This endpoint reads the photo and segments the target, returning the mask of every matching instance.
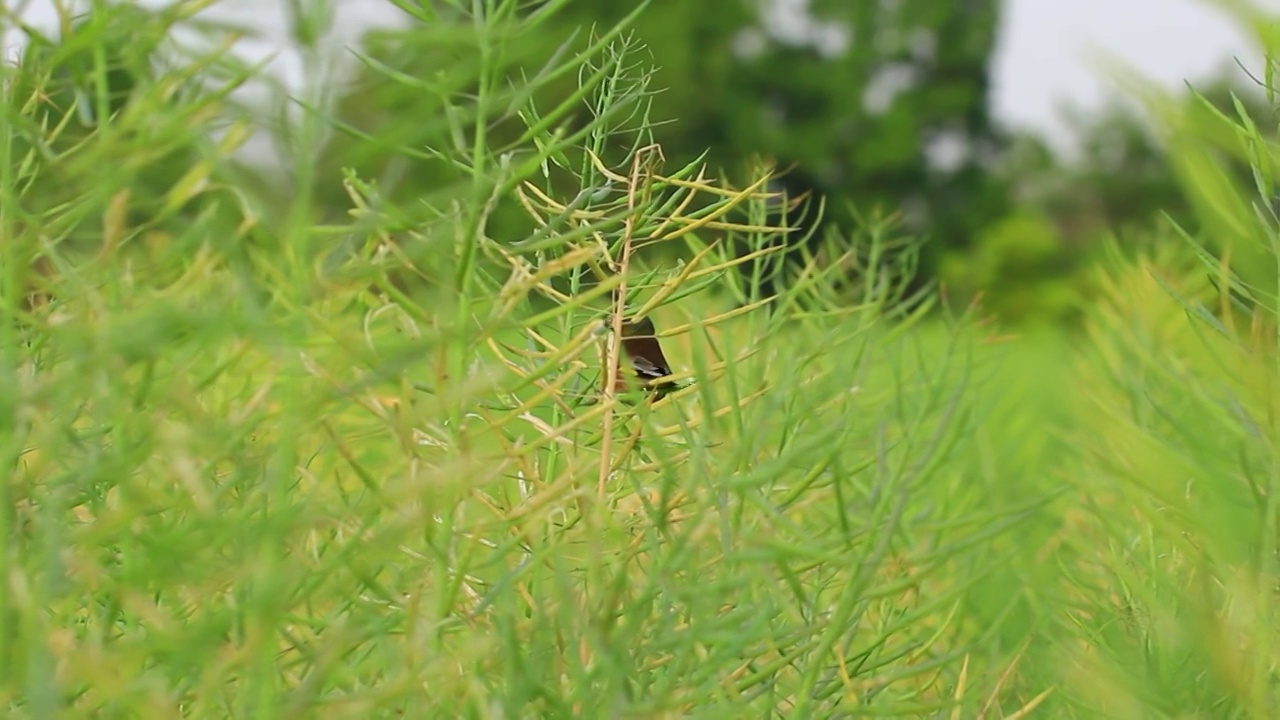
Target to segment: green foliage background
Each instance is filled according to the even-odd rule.
[[[1097,119],[1083,161],[1064,165],[1034,138],[1001,137],[978,108],[995,4],[813,4],[881,38],[907,19],[941,29],[927,83],[881,115],[862,113],[861,91],[882,62],[904,62],[902,45],[853,42],[854,54],[829,61],[773,43],[747,64],[725,51],[749,16],[659,1],[620,17],[614,4],[488,2],[396,3],[414,18],[407,29],[369,37],[356,83],[339,91],[311,73],[287,119],[237,104],[231,91],[259,77],[232,54],[236,30],[202,23],[195,1],[152,12],[100,4],[56,38],[33,37],[20,63],[5,70],[0,180],[0,698],[12,717],[744,717],[1270,717],[1279,700],[1277,622],[1277,269],[1273,72],[1263,71],[1261,99],[1216,90],[1170,98],[1135,82],[1155,132],[1124,114]],[[651,314],[687,388],[657,402],[601,391],[618,350],[607,326],[618,309]],[[806,235],[786,226],[816,217],[817,204],[788,208],[747,149],[800,165],[828,196],[826,225]],[[940,177],[923,161],[920,128],[951,124],[1005,152]],[[330,16],[322,4],[289,3],[295,38],[316,70]],[[254,170],[235,159],[255,129],[282,150],[281,167]],[[806,111],[771,131],[756,99],[775,92]],[[1273,19],[1241,4],[1232,9],[1275,61]],[[752,291],[787,248],[799,248],[771,304]],[[914,190],[935,209],[921,226],[889,215]],[[183,44],[173,28],[196,30],[207,42]],[[864,164],[866,136],[885,162]]]

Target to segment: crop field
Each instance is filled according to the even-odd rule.
[[[219,42],[183,47],[169,37],[195,6],[91,18],[6,67],[0,167],[0,695],[5,717],[605,717],[1268,718],[1279,704],[1280,348],[1276,321],[1280,226],[1272,207],[1276,153],[1270,130],[1222,113],[1162,114],[1181,172],[1209,219],[1196,234],[1170,221],[1147,228],[1138,247],[1117,236],[1090,279],[1094,294],[1071,326],[1003,327],[977,302],[960,306],[919,274],[919,244],[893,212],[864,216],[858,227],[794,241],[808,249],[781,262],[793,216],[824,201],[780,196],[763,161],[751,177],[729,179],[704,161],[676,162],[653,137],[646,101],[658,90],[638,40],[621,27],[576,38],[580,46],[535,64],[508,41],[535,33],[556,4],[528,12],[495,0],[474,15],[422,12],[421,28],[452,61],[411,76],[363,56],[390,88],[432,100],[433,115],[396,118],[379,134],[339,122],[323,87],[295,103],[278,126],[240,105],[231,91],[258,77]],[[621,316],[650,316],[680,388],[661,397],[628,386]],[[243,163],[244,144],[266,125],[283,162],[267,171]],[[1217,169],[1224,153],[1251,165],[1255,186],[1231,185]],[[406,200],[395,169],[416,164],[431,170]],[[437,145],[406,144],[396,128],[434,127]]]

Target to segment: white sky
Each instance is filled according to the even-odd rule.
[[[1095,109],[1115,90],[1098,60],[1105,55],[1118,60],[1147,77],[1171,88],[1210,77],[1223,68],[1244,76],[1235,63],[1236,58],[1256,76],[1261,77],[1262,51],[1210,0],[1005,0],[999,44],[993,63],[993,112],[1006,123],[1038,129],[1061,141],[1065,128],[1058,110],[1063,103]],[[1254,0],[1254,6],[1280,14],[1280,0]]]
[[[1061,145],[1066,135],[1059,109],[1065,103],[1085,108],[1098,107],[1112,87],[1096,61],[1101,54],[1112,55],[1147,76],[1169,87],[1203,78],[1238,58],[1253,71],[1261,67],[1261,54],[1210,0],[1006,0],[998,49],[993,62],[993,108],[998,118],[1008,124],[1042,130]],[[262,57],[270,53],[285,36],[284,0],[223,0],[209,14],[250,22],[274,40],[245,45],[246,54]],[[336,43],[353,43],[368,27],[395,23],[401,12],[383,0],[339,0]],[[53,0],[32,0],[29,17],[38,27],[51,28]],[[286,53],[275,60],[273,68],[289,77],[300,77],[300,60]],[[1255,0],[1255,5],[1280,12],[1280,0]],[[804,8],[808,0],[790,0],[787,4]]]

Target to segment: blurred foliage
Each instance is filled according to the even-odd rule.
[[[355,91],[335,99],[312,66],[294,123],[278,127],[280,186],[244,172],[232,158],[250,120],[225,95],[253,73],[228,60],[225,43],[177,61],[171,32],[202,2],[68,21],[58,42],[39,37],[6,76],[0,191],[0,567],[0,702],[13,716],[524,716],[1271,717],[1280,701],[1280,437],[1274,64],[1263,73],[1263,94],[1229,81],[1187,94],[1135,90],[1147,114],[1119,107],[1080,124],[1081,155],[1061,158],[1039,138],[1007,135],[972,170],[999,202],[954,208],[973,228],[944,244],[947,193],[917,199],[891,190],[899,169],[922,194],[940,187],[890,126],[872,145],[826,143],[857,102],[818,87],[825,69],[856,87],[859,44],[823,60],[825,44],[721,32],[754,17],[659,0],[633,27],[581,24],[619,10],[601,3],[403,2],[414,28],[372,37]],[[798,163],[792,189],[871,181],[851,158],[868,157],[888,186],[829,193],[830,223],[792,241],[801,261],[771,313],[751,312],[781,230],[770,222],[781,207],[755,154]],[[650,313],[686,387],[653,403],[630,403],[612,391],[620,341],[598,322],[638,307]],[[1007,335],[909,288],[920,240],[898,230],[922,218],[934,242],[932,267],[954,297],[978,297],[1005,322],[1075,325]],[[707,83],[662,95],[641,50],[645,37]],[[953,11],[901,2],[811,7],[868,22],[903,9],[944,24]],[[676,122],[685,105],[724,174],[760,181],[728,186],[704,170]],[[330,13],[297,0],[293,35],[313,60]],[[767,88],[804,111],[773,128],[750,107]],[[16,289],[31,262],[47,263],[48,302],[26,307]],[[842,212],[864,231],[841,233]]]
[[[16,66],[6,69],[3,108],[9,164],[9,217],[21,227],[39,228],[39,242],[27,242],[13,251],[23,266],[42,274],[62,272],[111,254],[117,245],[126,249],[140,273],[158,283],[175,278],[174,269],[193,263],[208,240],[192,233],[193,221],[217,229],[213,237],[230,241],[250,231],[255,213],[231,186],[245,177],[238,164],[228,161],[251,134],[230,95],[255,73],[231,54],[234,37],[223,33],[213,51],[200,53],[198,61],[174,36],[175,27],[191,24],[193,9],[180,2],[156,13],[126,4],[72,18],[64,15],[62,36],[54,39],[24,25],[26,46]],[[41,284],[37,276],[23,283],[30,288]],[[13,232],[14,243],[25,234]]]
[[[245,121],[222,99],[213,50],[191,60],[128,73],[111,88],[114,39],[151,36],[152,15],[101,16],[64,36],[50,62],[82,45],[91,89],[70,78],[71,99],[33,122],[44,88],[38,56],[9,72],[37,77],[10,106],[0,173],[0,429],[0,666],[0,703],[15,716],[263,717],[824,716],[850,711],[902,716],[927,711],[1029,713],[1048,691],[1005,686],[1014,650],[962,614],[976,582],[1001,563],[983,544],[1023,523],[1039,498],[995,505],[969,481],[977,459],[960,454],[976,432],[968,354],[976,333],[965,317],[917,337],[932,304],[885,323],[914,265],[879,275],[885,247],[909,260],[916,248],[888,223],[815,252],[770,316],[739,302],[736,247],[776,253],[766,174],[732,190],[698,163],[674,163],[650,135],[648,74],[631,39],[604,31],[588,48],[532,71],[519,41],[545,31],[550,14],[520,13],[517,0],[491,0],[468,10],[422,4],[418,28],[440,51],[438,72],[407,75],[379,66],[388,88],[425,97],[433,115],[389,118],[388,123],[434,125],[429,146],[351,135],[350,157],[407,154],[438,172],[435,195],[395,198],[395,177],[327,167],[321,148],[328,101],[314,72],[284,146],[285,191],[242,180],[213,121]],[[622,313],[653,314],[688,386],[651,403],[615,393]],[[28,250],[50,258],[49,301],[24,309],[11,281]],[[513,244],[496,229],[503,202],[516,204],[535,231]],[[44,154],[93,95],[106,98],[72,145]],[[229,197],[233,212],[280,202],[281,207],[232,227],[214,211]],[[144,254],[134,241],[148,233],[176,235],[178,251]],[[847,262],[857,304],[831,291]],[[662,243],[691,254],[685,262],[639,252]],[[317,12],[296,34],[313,42],[325,16]],[[558,99],[542,90],[567,77],[578,89]],[[577,125],[560,122],[585,101],[593,112]],[[65,237],[92,247],[68,263]],[[135,164],[164,160],[151,182]],[[42,223],[13,223],[14,213],[38,215]],[[345,199],[316,202],[332,187]]]
[[[1176,185],[1186,206],[1185,220],[1179,224],[1185,238],[1197,241],[1231,267],[1245,284],[1273,298],[1278,277],[1271,248],[1256,241],[1259,233],[1268,234],[1280,213],[1280,194],[1276,187],[1278,122],[1273,89],[1267,89],[1265,96],[1254,87],[1216,86],[1181,97],[1162,96],[1149,90],[1142,97],[1164,130],[1169,176]],[[1275,69],[1267,69],[1268,78]]]
[[[1159,93],[1144,83],[1139,96],[1148,99],[1147,107],[1130,102],[1114,102],[1096,113],[1070,112],[1075,151],[1065,154],[1057,152],[1042,138],[1024,133],[1013,137],[993,172],[1010,191],[1010,212],[977,231],[971,247],[947,249],[938,268],[939,278],[958,302],[982,295],[986,309],[1007,323],[1077,321],[1098,295],[1094,268],[1108,261],[1106,248],[1115,248],[1134,261],[1174,241],[1166,230],[1170,223],[1222,250],[1222,233],[1203,232],[1206,220],[1212,222],[1212,201],[1197,198],[1204,192],[1205,167],[1191,175],[1178,169],[1190,152],[1212,167],[1211,174],[1238,192],[1254,183],[1254,175],[1246,159],[1231,143],[1210,145],[1192,141],[1189,128],[1218,124],[1240,112],[1259,127],[1274,127],[1273,113],[1259,88],[1231,74],[1205,83],[1203,88],[1185,93]],[[1205,137],[1223,138],[1222,128],[1204,128]],[[1161,117],[1177,121],[1157,125]]]
[[[1000,5],[994,0],[950,4],[924,0],[872,3],[819,2],[785,12],[781,4],[731,0],[708,3],[656,0],[636,16],[629,26],[658,66],[654,81],[664,89],[653,98],[653,135],[673,163],[683,165],[704,155],[731,178],[745,178],[761,157],[785,169],[778,186],[794,198],[813,191],[830,198],[823,220],[812,213],[798,220],[807,227],[819,222],[850,230],[859,215],[908,208],[907,229],[934,239],[924,255],[926,278],[940,248],[965,248],[982,227],[1005,213],[1007,192],[1001,179],[987,171],[1002,143],[987,113],[987,59],[993,46]],[[449,164],[421,155],[420,149],[459,142],[453,122],[427,94],[390,78],[398,73],[427,83],[444,68],[476,66],[478,59],[470,40],[441,42],[441,34],[457,13],[444,4],[430,11],[434,28],[372,32],[365,43],[365,70],[356,76],[334,112],[356,134],[335,138],[324,153],[327,168],[351,167],[379,180],[388,199],[437,201],[461,177]],[[635,13],[636,5],[598,0],[574,0],[537,32],[504,35],[502,55],[533,77],[548,58],[572,56],[590,40],[592,28],[612,27]],[[492,232],[510,243],[528,232],[515,209],[495,215]],[[551,103],[572,93],[574,78],[568,74],[539,91],[540,103]],[[510,115],[495,120],[490,130],[497,139],[518,132],[519,122]],[[582,104],[561,126],[568,132],[585,121],[591,112]],[[447,89],[458,94],[470,93],[473,80]],[[490,33],[520,21],[505,18]],[[796,233],[795,238],[823,236],[819,233]]]
[[[735,171],[756,154],[774,159],[782,168],[794,164],[799,168],[788,181],[792,190],[815,190],[869,211],[878,205],[893,208],[916,195],[930,211],[929,223],[947,245],[984,216],[973,204],[980,195],[970,183],[998,144],[987,110],[987,63],[999,18],[999,3],[985,0],[956,4],[919,0],[878,3],[821,2],[798,5],[727,0],[710,5],[661,0],[638,18],[634,29],[652,51],[665,92],[655,99],[655,117],[675,121],[656,132],[672,154],[689,157],[709,150],[713,160]],[[580,0],[563,19],[570,27],[617,21],[623,6],[604,0]],[[949,210],[965,206],[962,218]],[[930,153],[954,156],[931,160]]]
[[[664,89],[652,97],[652,136],[678,165],[704,156],[730,178],[743,178],[764,159],[783,170],[773,188],[795,198],[811,193],[826,200],[779,220],[799,226],[784,243],[798,252],[754,265],[748,278],[767,294],[796,273],[778,264],[813,256],[829,229],[858,229],[870,213],[900,213],[904,228],[927,239],[914,287],[939,279],[960,304],[982,296],[989,312],[1008,324],[1075,320],[1094,291],[1084,269],[1097,260],[1097,244],[1121,233],[1142,244],[1155,235],[1141,230],[1165,215],[1193,230],[1199,225],[1193,190],[1166,149],[1171,138],[1154,133],[1147,112],[1117,103],[1096,114],[1072,115],[1077,152],[1063,157],[1038,137],[1001,130],[988,115],[988,63],[1000,14],[997,1],[949,4],[918,0],[878,3],[813,3],[806,7],[727,0],[714,5],[657,0],[642,8],[597,0],[574,0],[531,32],[513,32],[524,20],[506,17],[487,32],[503,33],[501,57],[523,71],[503,80],[516,87],[520,76],[537,78],[548,59],[572,56],[601,29],[623,22],[658,68],[653,80]],[[444,4],[431,10],[432,30],[383,30],[367,36],[362,65],[332,110],[347,132],[332,136],[320,160],[326,173],[349,167],[376,181],[387,200],[438,206],[460,196],[466,175],[444,158],[422,153],[422,148],[466,145],[467,136],[425,89],[443,69],[472,68],[470,81],[455,73],[449,92],[466,95],[482,75],[474,39],[441,40],[450,24],[465,22],[460,12]],[[1255,120],[1268,117],[1259,93],[1235,75],[1207,83],[1199,95],[1168,96],[1178,106],[1205,105],[1200,122],[1213,121],[1209,107],[1234,114],[1234,96]],[[500,198],[487,230],[505,242],[516,242],[533,231],[511,198]],[[532,107],[552,105],[572,95],[575,77],[566,73],[537,84]],[[493,117],[487,131],[493,139],[515,138],[530,119],[509,111]],[[1213,155],[1235,182],[1251,182],[1247,167],[1221,147]],[[576,111],[553,124],[564,134],[585,123],[593,111],[581,102]],[[339,189],[333,187],[322,206],[340,207]]]
[[[1002,319],[1014,323],[1032,320],[1060,320],[1078,311],[1081,303],[1071,283],[1072,271],[1077,264],[1061,234],[1046,215],[1029,209],[1004,217],[980,231],[972,249],[966,252],[953,251],[944,258],[939,268],[939,276],[945,290],[968,297],[989,293],[984,307]]]
[[[451,4],[405,5],[418,18],[407,28],[368,34],[354,75],[321,96],[297,98],[308,112],[337,128],[312,136],[276,130],[283,157],[309,152],[315,163],[306,177],[278,182],[242,175],[238,181],[308,196],[308,211],[332,221],[346,214],[353,187],[314,179],[356,174],[377,205],[398,207],[402,226],[434,222],[479,191],[464,158],[481,129],[502,164],[523,157],[515,142],[539,123],[565,138],[590,122],[596,110],[573,93],[583,76],[603,74],[615,84],[643,77],[663,90],[645,90],[647,141],[661,142],[670,163],[682,166],[701,156],[732,179],[751,176],[763,159],[783,170],[772,187],[796,198],[811,192],[824,199],[778,220],[800,226],[783,241],[799,262],[780,267],[781,255],[744,266],[746,279],[773,293],[813,256],[831,255],[830,229],[846,237],[870,216],[898,213],[904,229],[927,239],[914,280],[917,293],[935,278],[960,305],[982,296],[987,311],[1009,324],[1076,319],[1094,290],[1083,270],[1096,261],[1098,243],[1121,234],[1131,251],[1156,236],[1143,230],[1166,215],[1193,234],[1220,214],[1188,173],[1208,162],[1232,189],[1254,184],[1238,141],[1168,154],[1169,142],[1209,132],[1240,109],[1264,128],[1271,118],[1262,94],[1233,75],[1208,83],[1197,94],[1167,95],[1152,102],[1186,120],[1162,135],[1153,131],[1148,115],[1128,104],[1072,117],[1079,153],[1063,157],[1036,136],[1001,131],[987,115],[987,69],[1000,9],[995,1],[951,5],[921,0],[861,4],[817,3],[785,13],[781,4],[725,0],[714,7],[664,0],[634,7],[596,0],[574,0],[489,18],[479,35],[468,13]],[[146,156],[107,158],[84,142],[102,117],[122,133],[166,132],[146,110],[174,94],[196,92],[191,80],[160,59],[173,53],[172,28],[189,20],[180,7],[151,14],[128,4],[78,19],[58,43],[33,32],[20,81],[8,89],[21,131],[15,151],[47,207],[28,206],[31,223],[83,188],[87,173],[39,161],[51,151],[116,168],[109,181],[94,180],[103,216],[112,201],[136,217],[155,216],[166,204],[145,208],[141,202],[207,180],[182,176],[192,158],[234,152],[245,139],[242,127],[214,146],[207,137],[249,73],[221,51],[208,65],[226,84],[180,124],[185,141],[155,144]],[[618,66],[573,61],[607,28],[617,27],[658,66],[655,74],[633,58]],[[515,243],[536,232],[513,195],[495,196],[484,231],[503,242]],[[550,188],[577,193],[570,169],[582,169],[586,157],[562,147],[541,168]],[[294,40],[318,37],[333,19],[316,7],[293,3]],[[232,232],[246,217],[224,200],[212,208],[198,198],[175,217],[209,214]],[[639,140],[622,132],[598,150],[607,162],[620,160]],[[502,89],[487,107],[442,101],[474,97],[481,83]],[[56,128],[40,153],[23,144],[37,127]],[[101,37],[108,51],[98,60],[76,33]],[[130,114],[126,103],[141,96],[140,112]],[[1227,243],[1235,231],[1227,229],[1212,235]]]

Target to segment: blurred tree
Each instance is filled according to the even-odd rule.
[[[987,112],[987,62],[993,46],[1000,4],[994,0],[940,3],[929,0],[896,0],[870,3],[727,0],[705,4],[658,0],[637,20],[636,31],[649,47],[660,70],[656,80],[667,90],[655,100],[655,115],[675,120],[659,134],[666,147],[691,156],[708,149],[729,168],[757,153],[774,158],[782,165],[798,163],[800,183],[866,207],[877,202],[896,208],[908,197],[920,197],[940,210],[939,195],[971,192],[965,174],[989,159],[1000,144]],[[577,0],[562,21],[577,24],[614,22],[625,9],[607,0]]]
[[[1177,253],[1153,245],[1169,243],[1178,236],[1168,230],[1166,217],[1193,235],[1200,232],[1201,220],[1191,202],[1197,177],[1176,171],[1169,150],[1187,152],[1187,129],[1181,137],[1158,129],[1134,103],[1116,101],[1098,111],[1071,110],[1067,116],[1076,137],[1076,152],[1066,157],[1058,155],[1041,137],[1023,135],[1012,136],[995,174],[1009,189],[1012,212],[975,235],[973,247],[945,252],[938,274],[958,305],[981,292],[987,308],[1006,321],[1070,319],[1093,290],[1089,266],[1111,245],[1133,256],[1180,257]],[[1198,122],[1236,116],[1236,104],[1260,127],[1274,127],[1273,114],[1261,93],[1228,75],[1208,82],[1196,95],[1167,96],[1165,112],[1194,128]],[[1227,180],[1246,196],[1254,178],[1244,157],[1221,146],[1208,150]],[[1207,144],[1197,141],[1189,145],[1201,147]]]
[[[1003,144],[988,115],[988,59],[993,47],[1000,6],[998,0],[940,3],[933,0],[885,0],[878,2],[751,0],[655,0],[632,26],[658,68],[653,116],[662,123],[654,132],[672,163],[685,163],[708,151],[711,162],[736,178],[759,155],[795,169],[780,180],[792,195],[814,190],[830,198],[825,222],[845,226],[861,211],[906,209],[907,229],[928,234],[938,246],[964,247],[980,228],[1005,213],[1005,188],[986,171]],[[361,75],[338,109],[345,123],[385,140],[385,147],[440,147],[448,143],[446,119],[370,71]],[[567,38],[577,31],[579,44],[585,41],[585,29],[612,27],[636,7],[611,0],[573,0],[535,37],[514,37],[509,52],[526,56],[530,74]],[[423,33],[385,32],[372,37],[366,49],[375,62],[427,81],[444,62],[466,62],[464,43],[439,31],[428,43]],[[340,139],[330,161],[357,165],[365,177],[395,177],[398,190],[431,194],[454,173],[442,163],[421,159],[414,169],[399,161],[346,155]],[[563,93],[572,92],[572,78],[565,78]],[[419,117],[418,126],[395,120]]]
[[[1068,118],[1078,142],[1078,156],[1070,158],[1056,157],[1042,142],[1025,136],[1015,146],[1025,150],[1008,154],[1000,172],[1015,189],[1015,202],[1033,204],[1051,216],[1069,243],[1084,247],[1100,232],[1118,232],[1147,227],[1164,215],[1188,230],[1197,224],[1187,193],[1170,160],[1171,134],[1156,129],[1149,115],[1130,102],[1114,102],[1097,112],[1069,111]],[[1169,110],[1193,118],[1206,115],[1236,117],[1236,100],[1247,116],[1262,128],[1274,127],[1273,112],[1258,89],[1242,85],[1237,77],[1223,75],[1196,88],[1196,92],[1169,99]],[[1216,156],[1237,183],[1252,185],[1252,173],[1243,156],[1220,150]],[[1041,161],[1029,162],[1027,148],[1036,143],[1041,147]]]

